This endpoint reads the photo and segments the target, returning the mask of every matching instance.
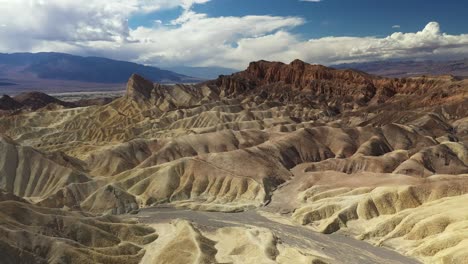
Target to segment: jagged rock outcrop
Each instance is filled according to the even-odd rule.
[[[127,84],[127,87],[125,97],[137,100],[142,100],[149,99],[154,88],[153,83],[136,74],[133,74],[130,78]]]
[[[466,80],[425,77],[394,79],[379,77],[353,70],[339,70],[319,65],[306,64],[298,59],[288,64],[264,61],[252,62],[246,70],[229,76],[222,76],[208,84],[222,88],[226,96],[235,96],[239,94],[251,93],[265,98],[293,103],[299,103],[313,105],[322,104],[334,106],[345,109],[350,109],[360,106],[380,104],[388,101],[398,94],[411,94],[425,97],[422,101],[411,102],[420,106],[438,104],[455,99],[460,100],[464,90],[460,86],[466,87]]]

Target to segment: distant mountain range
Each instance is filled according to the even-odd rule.
[[[192,83],[201,81],[203,78],[192,77],[159,68],[128,62],[96,57],[84,57],[61,53],[24,53],[0,54],[0,82],[1,90],[6,91],[20,92],[34,90],[58,92],[91,90],[96,89],[100,90],[111,89],[122,89],[130,76],[135,73],[155,82],[164,83]]]
[[[126,82],[130,76],[134,73],[140,74],[146,78],[156,82],[184,82],[197,80],[197,78],[190,77],[180,74],[154,67],[129,62],[113,60],[99,57],[83,57],[60,53],[16,53],[12,54],[0,54],[0,65],[20,68],[22,72],[35,74],[38,78],[47,79],[66,80],[101,83],[117,83]]]
[[[194,83],[210,79],[215,79],[220,75],[230,75],[238,70],[220,67],[193,67],[181,66],[164,69],[135,63],[98,57],[84,57],[61,53],[22,53],[4,54],[0,53],[0,92],[7,94],[17,94],[30,91],[40,91],[50,93],[85,91],[122,90],[129,77],[134,73],[154,82],[163,83]]]
[[[192,67],[182,66],[178,66],[176,67],[166,67],[165,69],[182,74],[189,76],[193,76],[199,78],[209,80],[218,78],[221,75],[231,75],[232,73],[239,72],[239,70],[234,69],[230,68],[218,67]]]
[[[340,69],[350,68],[366,72],[371,74],[389,77],[404,77],[426,75],[452,75],[462,77],[468,77],[468,59],[461,59],[463,60],[449,61],[390,61],[379,61],[359,63],[354,63],[334,65],[330,66],[332,67]]]
[[[164,69],[135,63],[98,57],[84,57],[61,53],[22,53],[4,54],[0,53],[0,93],[14,95],[22,92],[37,91],[49,93],[56,93],[86,91],[110,91],[123,90],[128,79],[134,73],[154,82],[163,83],[194,83],[210,79],[215,79],[220,75],[230,75],[238,70],[220,67],[189,67],[185,66],[169,67]],[[450,74],[455,76],[468,77],[468,59],[454,61],[382,61],[333,65],[332,67],[340,69],[350,68],[381,76],[392,77],[403,77],[423,75],[445,75]]]

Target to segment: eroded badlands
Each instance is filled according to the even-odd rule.
[[[273,221],[326,234],[345,235],[399,252],[401,259],[369,257],[379,263],[468,263],[468,81],[449,76],[388,79],[350,70],[338,70],[296,61],[289,64],[262,61],[251,63],[246,71],[195,85],[166,85],[154,84],[136,75],[130,78],[125,95],[109,103],[80,107],[52,103],[38,109],[2,110],[0,120],[0,233],[0,251],[8,263],[357,263],[338,254],[321,250],[322,246],[282,241],[277,229],[236,221],[235,225],[219,225],[180,219],[145,222],[141,216],[147,209],[156,206],[169,206],[205,212],[224,212],[227,219],[242,211],[253,211]]]

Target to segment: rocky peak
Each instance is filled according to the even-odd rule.
[[[350,70],[339,70],[321,65],[313,65],[300,60],[295,60],[288,64],[280,62],[270,62],[262,60],[256,62],[252,62],[246,70],[229,76],[223,76],[213,82],[217,86],[223,90],[223,94],[233,97],[246,94],[253,95],[263,94],[265,98],[271,100],[290,101],[294,103],[308,104],[317,103],[320,101],[335,102],[341,103],[347,101],[350,108],[354,107],[353,103],[365,104],[370,101],[376,92],[376,88],[373,82],[379,78],[362,72]]]
[[[301,68],[301,69],[305,68],[305,67],[307,63],[304,62],[304,61],[297,59],[296,59],[292,61],[289,65],[294,68]]]
[[[316,80],[342,80],[362,83],[368,81],[373,78],[362,72],[350,70],[338,70],[321,65],[309,64],[303,61],[296,59],[289,64],[285,64],[280,62],[271,62],[265,61],[251,62],[246,71],[238,73],[237,75],[246,79],[254,79],[262,84],[267,84],[279,82],[283,82],[288,84],[305,85],[310,82]]]
[[[248,67],[244,72],[240,72],[239,74],[247,74],[255,78],[261,79],[265,78],[267,73],[273,68],[277,68],[283,66],[284,64],[285,63],[277,62],[271,62],[263,60],[259,60],[261,61],[251,62]]]
[[[29,108],[33,110],[36,110],[44,107],[50,104],[54,104],[66,107],[72,107],[76,106],[72,103],[62,101],[56,98],[41,92],[26,92],[18,95],[13,98],[14,100],[18,102],[24,106]]]
[[[22,107],[24,106],[20,103],[14,100],[14,99],[7,95],[3,95],[0,99],[0,110],[14,110]]]
[[[151,97],[151,93],[154,87],[153,83],[151,81],[147,80],[141,76],[136,74],[133,74],[130,78],[127,84],[126,95],[126,97],[136,99],[144,99],[142,100],[148,99]]]
[[[257,85],[266,85],[276,83],[290,84],[294,87],[307,87],[313,83],[326,81],[342,83],[352,83],[358,85],[364,85],[372,82],[376,77],[358,71],[350,70],[339,70],[321,65],[309,64],[303,61],[296,59],[289,64],[285,64],[280,62],[270,62],[262,60],[260,61],[250,63],[248,68],[244,71],[233,75],[245,80],[253,81]]]

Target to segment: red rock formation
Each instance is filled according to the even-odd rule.
[[[354,70],[339,70],[319,65],[311,65],[296,59],[289,64],[278,62],[270,62],[264,61],[252,62],[246,70],[229,76],[221,76],[216,80],[206,83],[221,88],[225,96],[234,97],[241,95],[258,95],[265,99],[288,101],[307,104],[324,103],[331,105],[338,105],[342,108],[354,108],[358,106],[381,104],[394,100],[394,95],[413,95],[419,97],[416,101],[420,106],[435,105],[444,103],[455,98],[462,99],[466,93],[467,81],[446,77],[423,77],[398,79],[381,77]]]

